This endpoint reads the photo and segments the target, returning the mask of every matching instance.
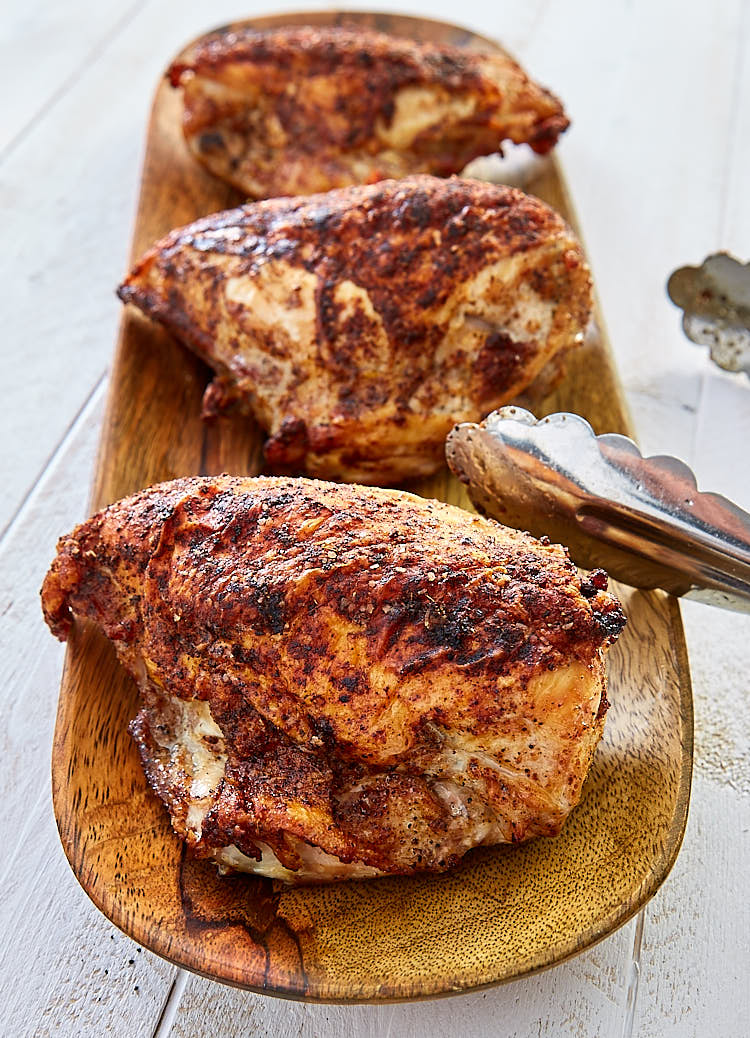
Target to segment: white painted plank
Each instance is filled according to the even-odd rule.
[[[732,132],[727,144],[723,170],[722,205],[719,246],[746,260],[750,260],[750,207],[748,203],[747,176],[747,163],[750,150],[750,48],[747,43],[750,38],[750,5],[745,3],[741,5],[740,25],[734,51],[733,72],[734,90],[730,110]]]
[[[109,1032],[150,1036],[175,970],[120,934],[90,903],[76,882],[64,858],[52,812],[49,766],[63,648],[51,638],[41,616],[38,591],[58,538],[85,515],[89,478],[99,431],[103,394],[100,390],[0,547],[0,717],[0,786],[6,793],[3,816],[4,835],[0,845],[0,934],[0,1034],[15,1036],[101,1035]]]
[[[670,880],[648,907],[635,1034],[674,1038],[701,1038],[712,1033],[727,1038],[746,1038],[750,1008],[748,934],[750,930],[750,904],[747,897],[747,862],[750,858],[750,701],[747,676],[750,672],[750,616],[732,616],[687,602],[682,610],[690,646],[696,719],[695,770],[689,822],[684,844]]]
[[[0,28],[0,95],[3,99],[0,123],[0,160],[74,81],[81,68],[105,43],[145,0],[135,0],[129,4],[103,4],[85,0],[68,0],[63,4],[50,4],[43,0],[5,0]]]
[[[640,997],[636,1009],[636,1033],[671,1038],[699,1038],[712,1032],[730,1038],[745,1038],[750,1010],[750,991],[748,987],[750,914],[747,898],[747,862],[750,849],[750,698],[747,694],[747,676],[750,671],[750,617],[717,611],[688,602],[682,608],[691,661],[695,712],[695,768],[690,817],[682,851],[671,880],[647,908]],[[690,440],[682,442],[682,454],[694,469],[700,489],[718,491],[750,510],[750,469],[747,463],[747,445],[750,441],[750,383],[744,376],[723,374],[711,364],[707,352],[683,340],[684,349],[700,357],[700,390]],[[708,253],[722,248],[750,258],[750,203],[745,186],[750,154],[750,126],[748,40],[750,13],[746,4],[741,9],[735,39],[726,39],[722,57],[731,76],[732,90],[725,110],[717,115],[728,127],[718,180],[710,194],[718,203],[716,235],[684,260],[697,263]]]
[[[628,924],[608,941],[576,959],[544,974],[488,991],[426,1002],[378,1006],[339,1006],[286,1003],[276,999],[225,989],[195,976],[190,981],[172,1029],[172,1038],[190,1038],[215,1032],[225,1038],[242,1038],[249,1033],[255,1038],[276,1038],[292,1034],[298,1038],[316,1038],[323,1035],[339,1038],[454,1038],[465,1035],[475,1038],[555,1038],[561,1035],[618,1035],[621,1029],[628,976],[614,963],[627,964],[631,953],[633,924]]]
[[[705,365],[702,352],[692,348],[681,332],[680,315],[666,297],[665,282],[675,267],[700,260],[723,244],[720,233],[725,166],[736,88],[733,58],[743,33],[741,0],[712,5],[691,5],[689,17],[679,0],[635,0],[616,4],[579,3],[551,5],[529,50],[530,63],[542,49],[549,56],[550,81],[560,85],[575,122],[559,146],[585,235],[605,315],[642,442],[648,450],[676,453],[690,434],[699,396],[699,376]]]
[[[750,511],[750,461],[747,456],[750,443],[750,379],[741,374],[725,374],[714,367],[704,375],[702,395],[696,421],[695,441],[691,461],[701,489],[720,493],[733,500],[744,509]]]

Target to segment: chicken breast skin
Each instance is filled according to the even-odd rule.
[[[553,209],[515,189],[469,180],[417,176],[303,198],[264,201],[210,216],[172,232],[145,255],[119,289],[119,296],[158,320],[213,367],[218,376],[204,398],[204,416],[233,408],[249,411],[271,436],[264,449],[270,470],[369,484],[396,483],[433,473],[443,464],[445,438],[455,422],[476,421],[522,392],[549,362],[581,338],[591,310],[591,281],[581,247]]]
[[[603,726],[606,707],[604,652],[626,622],[601,570],[581,579],[564,550],[459,509],[397,491],[279,477],[222,477],[185,478],[150,488],[98,513],[62,540],[41,592],[44,614],[53,633],[64,640],[77,618],[92,620],[111,639],[124,666],[139,684],[142,708],[132,727],[149,781],[170,812],[173,828],[197,854],[228,868],[255,871],[296,883],[449,869],[474,847],[556,834],[578,798]]]
[[[474,158],[499,151],[502,140],[529,144],[538,153],[546,153],[569,124],[560,102],[551,93],[530,80],[516,62],[501,53],[483,53],[409,40],[364,29],[302,26],[265,31],[241,30],[221,32],[203,39],[167,71],[172,85],[182,87],[184,104],[183,127],[190,150],[209,170],[253,198],[305,194],[423,172],[445,176],[459,172]]]

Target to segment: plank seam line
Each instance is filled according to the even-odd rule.
[[[155,1027],[152,1033],[152,1038],[167,1038],[171,1031],[189,978],[189,972],[178,967]]]
[[[391,1012],[389,1016],[387,1030],[384,1038],[390,1038],[396,1011],[396,1007],[394,1004],[391,1008]]]
[[[700,372],[699,381],[699,389],[695,416],[692,423],[690,453],[688,463],[696,473],[699,459],[699,452],[700,446],[703,441],[703,434],[706,421],[705,413],[708,390],[708,380],[712,373],[704,369]],[[710,366],[710,361],[707,356],[704,360],[706,367]]]
[[[99,61],[108,47],[140,10],[148,4],[149,0],[137,0],[95,44],[83,57],[79,64],[47,98],[40,107],[16,133],[0,152],[0,166],[26,138],[41,120],[45,117],[82,77],[88,69]]]
[[[60,440],[46,460],[34,481],[24,495],[21,501],[0,532],[0,553],[4,549],[6,541],[11,537],[15,526],[30,500],[33,496],[49,471],[53,467],[63,451],[67,448],[69,442],[86,419],[91,411],[97,406],[106,386],[108,375],[108,369],[102,373],[67,427]]]
[[[625,1013],[623,1023],[622,1038],[632,1038],[635,1018],[635,1012],[638,998],[641,969],[641,958],[646,909],[644,907],[638,914],[636,924],[628,978],[627,983]]]
[[[518,53],[522,55],[529,50],[539,28],[547,13],[549,5],[549,0],[541,0],[535,12],[532,17],[531,23],[522,41],[518,46]]]

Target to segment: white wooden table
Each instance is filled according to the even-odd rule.
[[[642,913],[605,942],[546,974],[480,994],[421,1004],[349,1008],[288,1003],[233,990],[184,973],[133,944],[92,907],[73,879],[58,842],[50,800],[49,757],[62,653],[41,622],[37,591],[59,535],[84,517],[119,307],[112,291],[124,270],[150,96],[163,66],[186,38],[233,18],[265,12],[260,0],[200,2],[5,0],[0,28],[0,220],[3,486],[0,502],[0,652],[2,712],[0,763],[4,801],[0,901],[0,1035],[344,1036],[488,1035],[744,1036],[750,1033],[748,855],[750,851],[750,618],[694,605],[683,609],[692,664],[696,714],[696,762],[689,823],[680,857],[666,884]],[[750,380],[714,370],[704,351],[687,342],[663,288],[669,272],[722,247],[750,259],[750,5],[744,0],[695,5],[659,0],[465,0],[408,0],[407,11],[455,21],[504,40],[534,75],[561,95],[575,123],[560,147],[637,429],[646,452],[676,453],[693,466],[704,489],[715,489],[750,507]]]

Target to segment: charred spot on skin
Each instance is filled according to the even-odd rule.
[[[536,343],[517,341],[505,333],[497,331],[488,335],[476,360],[475,371],[479,378],[482,392],[489,397],[497,393],[498,389],[512,384],[519,372],[536,350]]]
[[[423,229],[430,225],[432,218],[432,209],[428,195],[423,191],[416,191],[399,205],[394,214],[396,225],[413,226]]]
[[[595,569],[589,573],[588,577],[581,581],[581,593],[583,597],[589,599],[593,598],[600,592],[606,591],[608,586],[608,575],[603,569]]]
[[[269,465],[276,467],[285,467],[299,465],[304,459],[309,447],[309,440],[307,426],[303,419],[291,417],[285,417],[282,422],[278,432],[266,441],[264,448],[264,456]]]
[[[223,136],[218,131],[206,131],[199,136],[198,141],[198,146],[200,151],[206,153],[225,149],[225,142]]]
[[[473,608],[469,599],[460,599],[448,614],[438,608],[431,610],[427,608],[424,620],[426,642],[456,650],[463,647],[485,617],[481,609]]]
[[[430,307],[436,300],[438,293],[436,286],[430,286],[417,300],[418,305],[424,309]]]
[[[232,380],[222,376],[217,376],[207,385],[202,398],[201,419],[209,421],[234,410],[242,412],[246,409],[242,391]]]
[[[336,744],[335,732],[331,723],[326,717],[318,718],[314,716],[311,720],[316,733],[318,744],[323,746],[328,752],[332,752]]]
[[[251,666],[257,666],[259,659],[259,654],[255,650],[246,648],[240,645],[234,645],[231,649],[232,656],[235,661],[244,665]]]
[[[604,634],[606,641],[610,644],[616,640],[627,623],[627,619],[619,604],[612,600],[609,608],[601,610],[594,610],[594,617],[600,630]]]
[[[545,155],[554,147],[559,136],[567,129],[570,124],[569,120],[563,114],[550,116],[539,124],[529,142],[530,147],[539,155]]]
[[[265,629],[276,635],[283,632],[286,621],[285,599],[282,592],[275,591],[262,593],[257,597],[256,606],[260,631]]]
[[[328,206],[321,204],[311,209],[307,217],[306,223],[312,228],[318,231],[324,231],[329,229],[329,225],[335,218],[335,212]]]

